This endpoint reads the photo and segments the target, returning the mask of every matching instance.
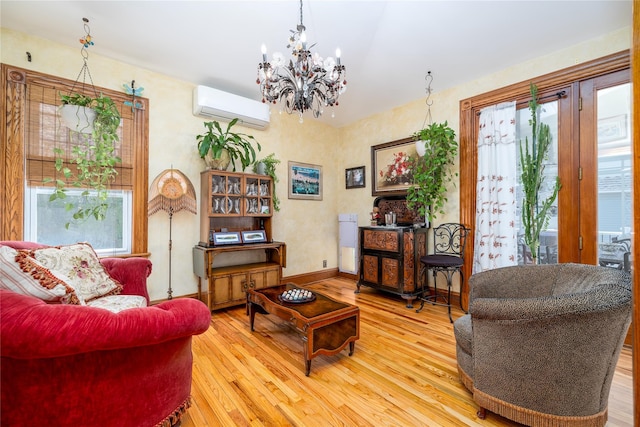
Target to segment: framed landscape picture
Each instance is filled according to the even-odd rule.
[[[366,186],[365,175],[365,166],[361,166],[359,167],[349,168],[345,170],[345,177],[346,189],[358,188],[362,188]]]
[[[304,163],[289,161],[288,164],[288,199],[322,200],[322,166]]]
[[[242,244],[240,233],[238,232],[213,232],[213,241],[214,245],[221,245],[238,244]]]
[[[265,230],[253,230],[249,231],[242,231],[242,239],[243,243],[253,243],[266,242],[266,235]]]
[[[411,169],[411,158],[417,156],[414,137],[410,137],[399,140],[376,145],[371,147],[372,177],[372,195],[377,196],[390,194],[397,195],[406,195],[407,189],[411,186],[413,179],[413,175]]]

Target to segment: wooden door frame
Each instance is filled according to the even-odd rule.
[[[640,407],[638,403],[640,396],[640,276],[636,273],[640,261],[640,219],[640,111],[640,64],[640,6],[636,0],[633,9],[632,71],[633,109],[633,145],[632,149],[633,163],[633,204],[634,208],[633,239],[633,266],[633,293],[632,346],[633,350],[632,357],[632,369],[634,404],[634,426],[640,426]]]
[[[528,99],[530,91],[530,84],[535,83],[541,93],[552,93],[571,87],[572,96],[577,96],[577,82],[587,79],[617,71],[628,69],[630,65],[630,52],[626,50],[571,67],[466,99],[460,101],[460,173],[460,222],[473,229],[475,221],[476,200],[477,151],[478,114],[482,108],[508,101]],[[470,277],[472,272],[474,245],[474,233],[469,233],[463,271],[465,277]],[[559,201],[561,209],[572,209],[575,204],[574,200],[577,195],[568,195],[564,194],[564,201]],[[461,300],[463,307],[468,307],[468,288],[464,287],[461,291]],[[563,165],[565,175],[577,173],[577,165]],[[577,114],[577,102],[572,102],[570,114]],[[576,144],[569,144],[561,149],[576,150]],[[562,248],[566,255],[572,248]],[[577,129],[568,130],[564,129],[562,131],[577,131]]]

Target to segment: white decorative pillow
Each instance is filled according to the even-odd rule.
[[[18,251],[27,254],[47,269],[55,276],[64,281],[74,289],[79,298],[87,302],[99,297],[118,294],[122,291],[122,286],[109,276],[90,244],[86,243],[78,243],[72,245],[53,247],[31,250],[22,250]]]
[[[93,307],[105,309],[115,313],[132,308],[138,308],[147,306],[146,298],[138,295],[110,295],[90,301],[87,305]]]
[[[47,302],[56,302],[72,304],[84,304],[84,301],[78,298],[73,288],[67,285],[65,281],[51,274],[47,269],[36,263],[25,262],[24,256],[20,257],[18,251],[8,246],[0,246],[0,287],[24,295],[29,295]]]

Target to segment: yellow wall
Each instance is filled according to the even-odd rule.
[[[289,276],[322,270],[322,260],[327,260],[329,268],[336,268],[338,263],[337,214],[342,213],[358,213],[359,225],[367,225],[373,201],[371,194],[371,146],[407,137],[422,126],[426,112],[424,92],[416,93],[416,100],[404,106],[364,119],[345,128],[336,129],[307,118],[299,125],[297,115],[290,116],[273,111],[269,128],[265,132],[246,128],[241,131],[255,136],[262,146],[262,156],[274,152],[282,162],[277,170],[280,181],[277,187],[282,209],[273,216],[273,238],[287,243],[287,267],[283,274]],[[204,119],[192,115],[192,90],[196,83],[182,81],[107,58],[90,51],[89,66],[95,85],[120,91],[123,84],[134,80],[145,89],[143,94],[149,101],[150,181],[163,170],[172,166],[182,171],[190,178],[199,194],[200,172],[205,167],[196,150],[195,135],[202,132]],[[631,46],[631,27],[608,35],[443,91],[433,93],[432,117],[434,122],[448,121],[450,126],[457,131],[459,126],[459,100],[625,49]],[[82,65],[79,49],[2,28],[0,62],[75,80]],[[173,217],[172,284],[174,297],[197,292],[197,277],[193,275],[191,249],[199,239],[199,217],[186,212],[179,212]],[[169,223],[167,214],[160,212],[149,218],[149,248],[154,266],[149,282],[149,292],[152,300],[165,299],[168,285],[168,256]],[[323,201],[289,200],[286,195],[287,165],[288,160],[322,165],[324,177]],[[345,190],[344,168],[366,165],[367,188]],[[452,187],[446,216],[435,222],[454,221],[458,219],[458,190]],[[433,68],[434,82],[438,80],[438,70]],[[32,62],[27,62],[26,51],[32,54]]]

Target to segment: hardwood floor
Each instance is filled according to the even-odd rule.
[[[183,418],[182,427],[227,426],[513,426],[517,424],[491,413],[483,421],[476,417],[477,407],[468,391],[458,380],[453,332],[445,308],[429,305],[420,313],[405,307],[406,300],[363,287],[360,294],[354,294],[355,281],[341,278],[334,278],[305,286],[340,300],[359,305],[361,312],[360,339],[356,342],[354,356],[348,357],[348,347],[338,355],[316,357],[312,362],[310,377],[305,376],[300,335],[275,316],[256,315],[255,332],[251,332],[244,306],[213,312],[211,328],[204,334],[194,337],[193,344],[194,361],[192,395],[192,406]],[[618,364],[610,396],[608,427],[632,426],[631,351],[625,348]],[[454,320],[463,313],[459,309],[454,311]]]

